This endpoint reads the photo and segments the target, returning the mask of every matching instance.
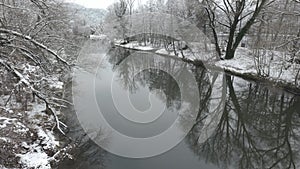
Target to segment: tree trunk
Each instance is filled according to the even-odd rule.
[[[233,59],[235,55],[236,49],[227,49],[226,52],[225,59]]]
[[[234,47],[235,40],[234,42],[235,37],[235,33],[237,26],[239,22],[238,21],[239,16],[240,15],[236,16],[234,21],[230,28],[230,31],[227,44],[225,59],[231,59],[233,58],[237,47]]]
[[[227,47],[225,59],[230,59],[234,58],[234,57],[236,50],[243,38],[249,30],[254,23],[261,11],[265,4],[266,4],[267,0],[261,0],[261,2],[259,5],[257,1],[257,5],[255,10],[251,18],[247,21],[245,25],[238,33],[236,37],[235,36],[235,31],[239,22],[242,22],[238,20],[241,15],[241,13],[236,13],[233,23],[230,28],[230,33],[227,45]]]

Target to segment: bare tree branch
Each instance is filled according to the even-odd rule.
[[[45,50],[51,54],[56,57],[57,60],[63,63],[68,66],[72,66],[69,63],[62,58],[55,52],[44,45],[40,43],[28,36],[22,34],[18,32],[6,29],[0,28],[0,33],[10,34],[24,39],[29,41],[35,45]]]

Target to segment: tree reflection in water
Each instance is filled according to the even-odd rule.
[[[140,86],[147,87],[150,91],[159,90],[162,92],[157,94],[163,99],[164,95],[166,97],[166,101],[167,107],[176,106],[174,107],[178,109],[181,105],[181,95],[180,88],[185,89],[190,89],[188,91],[191,96],[195,95],[195,86],[189,81],[188,76],[185,76],[186,72],[190,72],[190,66],[182,61],[168,58],[160,57],[162,58],[153,57],[153,54],[149,53],[145,53],[137,52],[120,48],[116,48],[111,50],[109,54],[110,56],[114,56],[109,59],[109,62],[114,65],[114,69],[118,74],[118,79],[121,81],[124,88],[129,90],[131,93],[135,93],[138,89],[139,84]],[[194,100],[188,100],[191,106],[196,105]],[[175,75],[178,80],[177,82],[170,74]],[[142,70],[147,67],[153,67],[150,69]],[[127,57],[131,55],[130,59]]]
[[[189,133],[188,140],[191,148],[196,154],[210,162],[217,164],[225,168],[243,168],[247,169],[260,168],[296,168],[296,163],[299,159],[299,128],[300,122],[299,118],[300,102],[300,98],[296,96],[292,96],[282,91],[271,91],[268,87],[264,87],[257,84],[248,83],[247,86],[239,87],[239,83],[240,79],[236,78],[235,79],[228,75],[224,75],[226,80],[227,88],[227,93],[226,104],[222,116],[214,133],[208,140],[200,144],[197,142],[200,132],[194,129]]]
[[[190,105],[185,113],[181,115],[180,124],[183,129],[191,123],[195,124],[185,140],[193,152],[202,159],[206,159],[207,162],[215,164],[222,168],[264,169],[265,168],[296,168],[299,160],[298,156],[300,147],[299,139],[300,129],[300,98],[282,91],[275,91],[260,84],[247,82],[238,78],[191,65],[175,59],[164,59],[161,57],[159,61],[150,53],[140,55],[141,59],[127,58],[131,55],[134,55],[134,51],[117,48],[113,48],[108,54],[110,63],[114,72],[116,72],[124,88],[133,93],[137,91],[140,85],[148,87],[150,91],[158,89],[162,91],[161,98],[165,96],[167,107],[175,106],[175,109],[181,106],[181,95],[179,89],[183,89],[193,95],[197,89],[186,78],[185,73],[188,71],[193,73],[198,85],[200,100],[200,107],[192,106],[199,104],[191,97],[188,101]],[[83,159],[88,158],[88,160],[79,160],[80,163],[87,161],[103,166],[104,161],[94,161],[91,159],[99,160],[99,156],[105,157],[104,151],[100,149],[95,149],[96,145],[90,141],[83,143],[80,152],[84,154],[77,154]],[[165,72],[159,70],[163,67],[178,76],[183,83],[177,81]],[[150,66],[155,68],[140,72],[140,68]],[[94,166],[86,163],[81,166]],[[137,51],[136,55],[141,54]]]
[[[198,97],[198,95],[195,91],[199,90],[201,95],[207,96],[207,92],[211,93],[210,79],[204,68],[197,68],[190,64],[183,62],[179,59],[177,60],[162,56],[154,56],[155,54],[147,52],[138,52],[121,48],[115,48],[108,53],[112,56],[109,60],[110,64],[114,65],[114,72],[116,72],[119,80],[124,88],[134,94],[138,90],[138,86],[142,86],[148,88],[150,92],[155,92],[156,96],[166,103],[166,107],[172,112],[180,115],[179,120],[181,125],[182,131],[189,131],[191,123],[194,123],[198,111],[204,111],[199,109],[198,109],[199,101],[194,99]],[[199,85],[195,85],[188,74],[196,75],[195,79]],[[206,104],[209,98],[204,97],[200,97],[201,103]],[[182,103],[182,93],[190,97],[184,99],[186,103]],[[143,69],[151,66],[151,69]],[[200,105],[201,108],[208,107]],[[156,92],[157,89],[160,92]]]
[[[174,79],[158,70],[162,67],[167,67],[169,71],[177,74],[184,73],[184,71],[192,71],[197,81],[200,98],[200,104],[199,111],[191,108],[187,112],[197,112],[197,121],[191,121],[193,114],[184,114],[181,119],[181,124],[183,129],[187,123],[195,123],[186,140],[193,152],[202,158],[223,168],[244,168],[248,169],[259,168],[296,168],[296,162],[298,158],[299,148],[299,128],[300,123],[298,110],[300,110],[300,98],[289,94],[283,91],[273,91],[269,88],[259,84],[247,82],[238,78],[220,73],[215,73],[202,68],[192,66],[179,61],[167,59],[162,62],[156,62],[154,57],[146,59],[133,59],[120,65],[121,61],[132,55],[132,51],[117,48],[111,56],[117,56],[110,58],[110,63],[118,66],[119,71],[119,76],[123,83],[125,88],[129,88],[133,92],[137,89],[135,84],[139,83],[149,87],[150,90],[155,89],[161,89],[166,96],[169,104],[180,99],[180,92],[178,95],[178,86],[185,85],[184,88],[191,89],[190,83],[180,83],[174,84]],[[157,70],[147,70],[140,74],[137,70],[143,65],[147,64],[157,68]],[[188,81],[183,74],[183,81]],[[190,90],[191,93],[196,90]],[[192,103],[194,100],[188,100]],[[148,57],[143,55],[140,57]]]

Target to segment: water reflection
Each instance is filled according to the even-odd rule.
[[[60,164],[58,168],[65,169],[87,169],[85,168],[92,169],[101,169],[106,168],[107,154],[104,150],[99,147],[91,140],[87,138],[86,138],[82,140],[81,139],[77,146],[78,146],[73,152],[72,156],[68,159],[63,160]]]
[[[146,159],[129,159],[116,156],[108,153],[106,155],[101,149],[95,149],[96,144],[89,142],[78,151],[78,155],[86,158],[78,158],[82,164],[80,168],[89,168],[92,166],[87,161],[94,162],[95,158],[106,158],[111,159],[106,163],[105,167],[109,169],[130,168],[130,169],[151,168],[170,168],[178,169],[183,167],[191,169],[202,168],[241,168],[249,169],[258,168],[299,168],[300,130],[300,99],[299,97],[274,88],[251,82],[246,81],[239,78],[187,64],[180,61],[167,59],[164,61],[163,56],[158,63],[156,58],[144,54],[140,56],[148,59],[133,59],[123,62],[127,57],[134,54],[138,55],[141,53],[120,48],[114,48],[108,52],[108,62],[111,66],[103,68],[118,73],[118,79],[124,89],[128,89],[132,93],[137,93],[141,85],[153,92],[158,89],[163,92],[158,94],[161,100],[165,100],[167,107],[175,107],[175,109],[182,106],[180,100],[181,97],[179,88],[187,89],[192,95],[195,90],[189,82],[189,79],[184,79],[186,71],[192,72],[197,81],[200,99],[200,108],[190,106],[186,112],[181,114],[180,125],[183,129],[190,124],[194,124],[192,129],[189,133],[185,140],[172,150],[160,156]],[[163,67],[166,68],[171,72],[180,76],[185,83],[175,83],[173,78],[162,71],[158,71]],[[157,68],[139,72],[140,68],[146,65],[150,65]],[[189,99],[190,105],[196,105],[195,100]],[[103,161],[98,161],[100,168],[104,167]],[[160,122],[168,124],[169,119],[164,119]],[[133,130],[128,126],[121,126],[126,130]],[[106,156],[94,155],[97,152],[101,152]],[[155,128],[150,128],[151,131],[161,131]],[[196,116],[196,121],[191,120]],[[161,127],[165,125],[157,125]]]
[[[217,164],[223,168],[243,168],[247,169],[260,168],[297,168],[299,157],[299,136],[300,126],[299,113],[300,103],[299,97],[288,94],[282,91],[274,91],[264,86],[253,83],[246,82],[240,79],[225,75],[227,86],[228,86],[227,93],[226,105],[214,134],[205,142],[201,144],[196,143],[200,132],[202,131],[192,130],[189,135],[187,142],[194,153],[212,163]]]
[[[147,152],[155,152],[154,155],[162,153],[168,150],[181,141],[185,134],[189,132],[192,121],[188,123],[187,127],[182,127],[179,123],[179,119],[183,116],[187,115],[195,117],[199,108],[198,107],[199,102],[197,88],[197,84],[189,65],[181,61],[148,53],[128,51],[123,51],[119,47],[108,52],[110,57],[118,56],[108,60],[112,68],[112,73],[104,73],[100,68],[98,76],[103,77],[108,74],[114,76],[112,80],[112,94],[113,102],[109,95],[110,89],[101,89],[106,86],[103,81],[96,82],[97,101],[101,108],[102,113],[106,120],[111,126],[111,127],[119,132],[128,136],[136,138],[147,138],[139,141],[146,142],[144,143],[138,143],[142,150],[135,149],[130,151]],[[131,110],[131,104],[143,105],[142,99],[145,103],[150,102],[152,106],[150,110],[154,110],[153,114],[157,112],[163,112],[161,116],[149,123],[138,124],[135,120],[130,120],[135,118]],[[109,148],[113,148],[122,143],[125,144],[123,139],[111,139],[111,143]],[[138,99],[130,103],[128,100],[133,94]],[[156,95],[154,100],[146,100],[147,95]],[[141,116],[145,119],[146,113],[136,113],[135,116]],[[142,92],[146,96],[143,98],[137,94]],[[165,109],[158,107],[161,103],[167,108]],[[137,109],[146,109],[147,106],[142,107],[138,105]],[[121,112],[125,110],[128,115],[124,116]],[[145,146],[145,143],[151,143],[151,145]],[[144,156],[152,156],[153,153],[149,154]],[[122,148],[122,153],[126,152]],[[104,79],[107,81],[111,79]],[[114,135],[115,138],[118,136]]]

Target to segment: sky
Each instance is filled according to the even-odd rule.
[[[68,2],[73,2],[84,6],[88,8],[99,8],[106,9],[107,7],[115,2],[115,0],[65,0]]]

